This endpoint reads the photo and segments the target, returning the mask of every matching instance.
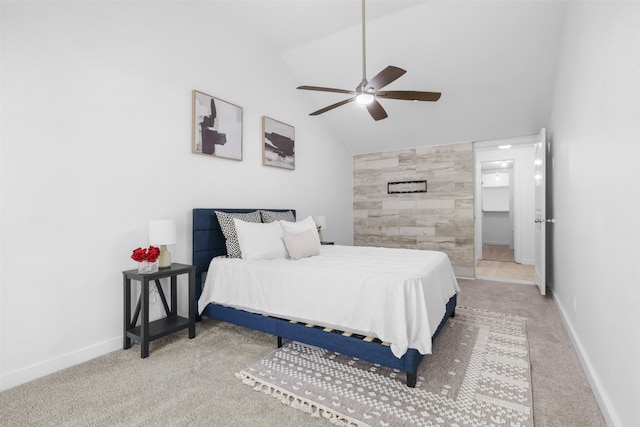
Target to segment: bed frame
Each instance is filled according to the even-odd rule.
[[[383,365],[407,373],[407,386],[414,387],[417,379],[417,369],[423,357],[416,349],[410,349],[400,358],[394,356],[388,344],[384,343],[377,339],[309,325],[274,317],[266,316],[215,304],[209,304],[202,313],[203,316],[268,333],[277,337],[277,345],[281,347],[283,338],[304,343]],[[196,304],[202,292],[203,274],[208,270],[210,262],[216,256],[226,255],[225,239],[214,211],[222,211],[230,213],[243,213],[252,212],[259,209],[198,209],[193,209],[193,263],[195,267],[195,296]],[[455,294],[448,302],[445,315],[431,340],[434,341],[449,317],[454,317],[457,298]],[[267,209],[272,211],[285,212],[290,209]]]

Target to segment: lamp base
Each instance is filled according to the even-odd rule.
[[[158,267],[161,268],[167,268],[171,266],[171,254],[169,250],[167,249],[166,245],[161,245],[160,250],[160,254],[158,258]]]

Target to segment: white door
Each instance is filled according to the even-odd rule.
[[[546,151],[546,129],[543,128],[539,134],[539,139],[536,144],[535,161],[535,246],[535,284],[539,287],[541,295],[546,295],[545,253],[546,237]]]

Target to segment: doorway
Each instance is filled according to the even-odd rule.
[[[533,215],[534,191],[534,146],[532,141],[513,146],[501,140],[488,145],[476,144],[476,151],[476,269],[475,274],[477,278],[530,284],[534,284],[534,238]]]
[[[513,159],[489,161],[481,162],[481,166],[482,226],[482,259],[486,260],[506,262],[515,262],[514,254],[513,205]]]

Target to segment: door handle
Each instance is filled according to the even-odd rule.
[[[555,219],[545,219],[547,220],[540,219],[536,219],[535,218],[534,223],[545,223],[543,222],[550,223],[555,223]]]

